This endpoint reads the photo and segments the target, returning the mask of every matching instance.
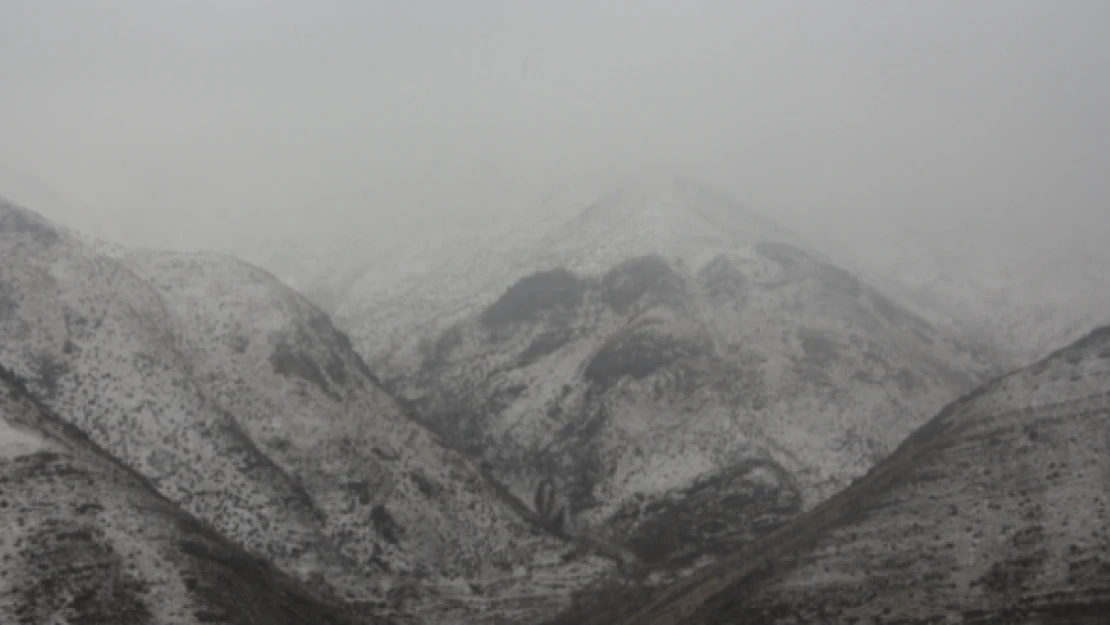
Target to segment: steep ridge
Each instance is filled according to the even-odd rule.
[[[577,182],[515,207],[489,211],[468,221],[437,224],[366,244],[334,237],[299,254],[296,263],[290,262],[283,249],[266,252],[263,245],[248,246],[252,259],[314,292],[314,299],[329,304],[329,311],[376,370],[396,365],[389,353],[411,347],[414,338],[442,328],[446,322],[473,314],[525,273],[561,265],[575,271],[596,272],[624,258],[681,248],[684,254],[705,247],[712,249],[770,238],[792,240],[786,231],[711,189],[679,177],[644,174]]]
[[[449,443],[484,460],[488,473],[551,527],[618,548],[626,560],[651,568],[678,569],[751,540],[816,504],[868,469],[927,416],[974,385],[990,370],[990,358],[945,334],[836,267],[787,242],[760,240],[776,231],[717,197],[683,186],[665,186],[674,196],[652,190],[604,199],[536,252],[536,258],[566,262],[524,275],[491,304],[418,344],[410,353],[400,349],[392,354],[392,390]],[[624,258],[622,252],[663,251]]]
[[[1104,327],[1032,366],[1010,374],[953,403],[906,440],[896,452],[845,491],[765,539],[735,553],[689,579],[659,592],[568,616],[566,623],[620,625],[835,622],[854,623],[1103,623],[1110,610],[1110,536],[1107,532],[1107,501],[1110,490],[1110,327]]]
[[[266,273],[228,257],[174,254],[120,249],[65,232],[28,211],[0,206],[0,361],[11,365],[47,403],[123,462],[145,476],[164,495],[245,548],[314,583],[331,588],[350,600],[371,603],[380,614],[401,614],[431,622],[464,622],[503,599],[521,614],[551,613],[575,590],[611,566],[605,560],[579,555],[568,544],[514,513],[466,457],[445,447],[429,432],[408,418],[324,314]],[[551,591],[541,600],[518,602],[538,586]]]
[[[242,551],[156,493],[145,479],[118,463],[75,428],[58,418],[28,394],[24,385],[7,370],[0,367],[0,528],[0,622],[13,625],[37,625],[49,623],[111,623],[117,625],[225,624],[264,623],[275,625],[353,624],[347,609],[334,599],[322,600],[287,575]],[[383,622],[367,617],[362,623]]]

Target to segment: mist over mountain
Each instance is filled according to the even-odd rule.
[[[372,625],[862,623],[1102,624],[1107,612],[1107,333],[1110,311],[1110,3],[1025,0],[812,3],[639,0],[592,2],[176,2],[58,0],[0,4],[0,622],[24,625]]]
[[[516,258],[498,259],[496,266],[517,267],[518,277],[504,289],[466,297],[484,306],[389,352],[379,365],[394,376],[387,383],[445,442],[485,460],[492,478],[564,531],[595,537],[628,550],[635,561],[650,568],[686,565],[750,540],[834,493],[885,455],[928,414],[976,384],[998,366],[986,349],[936,328],[837,267],[785,241],[795,239],[786,230],[689,181],[663,181],[611,190]],[[393,302],[399,314],[419,308],[405,299],[461,287],[464,275],[491,275],[459,258],[451,266]],[[456,303],[426,301],[453,317]]]

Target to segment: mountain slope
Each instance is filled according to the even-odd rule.
[[[574,617],[572,622],[647,625],[750,622],[773,624],[805,622],[972,623],[1102,623],[1110,609],[1110,535],[1106,532],[1110,487],[1110,328],[1102,328],[1042,361],[985,386],[953,404],[907,439],[894,454],[841,494],[766,539],[736,553],[694,577],[645,599]]]
[[[83,435],[37,403],[7,370],[0,370],[0,527],[0,621],[14,625],[37,625],[45,623],[182,624],[233,624],[263,622],[275,625],[343,624],[354,622],[269,565],[250,556],[187,515],[156,493],[142,477],[118,464]]]
[[[421,614],[434,623],[442,606],[471,613],[501,596],[512,597],[537,585],[554,587],[551,597],[532,606],[536,610],[556,609],[567,593],[609,565],[597,559],[560,560],[567,546],[518,516],[463,455],[449,449],[406,416],[323,313],[265,273],[228,257],[173,254],[119,249],[69,234],[27,211],[0,206],[0,361],[11,365],[55,409],[119,459],[148,478],[160,492],[247,549],[302,577],[334,588],[352,600],[375,602],[383,613]]]
[[[514,266],[527,268],[554,259],[566,263],[523,275],[493,302],[410,349],[396,349],[386,361],[396,376],[390,385],[448,443],[483,458],[491,475],[551,526],[619,547],[632,560],[649,566],[680,567],[750,540],[817,503],[865,471],[933,411],[972,386],[990,369],[989,359],[859,282],[855,277],[789,243],[765,239],[779,233],[750,214],[694,187],[664,186],[673,196],[652,189],[605,198]]]

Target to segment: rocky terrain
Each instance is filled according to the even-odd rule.
[[[603,198],[515,266],[543,268],[521,276],[484,308],[462,316],[422,342],[395,350],[387,358],[391,389],[413,407],[413,413],[452,446],[483,460],[486,473],[552,529],[601,543],[641,570],[681,570],[754,539],[823,500],[866,471],[932,413],[982,380],[994,365],[990,354],[951,336],[835,266],[784,240],[790,236],[703,189],[675,186],[646,193],[638,190]]]
[[[268,563],[243,551],[160,496],[143,477],[118,463],[84,435],[36,401],[10,372],[0,367],[0,528],[0,622],[13,625],[50,625],[68,623],[98,623],[118,625],[224,624],[261,623],[276,625],[353,625],[352,610],[332,597],[319,597]],[[365,617],[360,623],[385,622]]]
[[[0,206],[0,360],[28,381],[31,390],[104,449],[150,481],[157,491],[247,550],[320,587],[374,607],[377,613],[456,622],[495,604],[516,615],[555,610],[570,592],[612,567],[610,561],[587,555],[517,512],[466,457],[442,445],[434,434],[412,421],[384,390],[347,340],[318,309],[262,271],[228,257],[171,254],[115,248],[60,229],[25,210]]]
[[[841,493],[784,528],[670,588],[569,615],[565,623],[619,625],[836,622],[841,623],[1104,623],[1110,608],[1110,537],[1107,523],[1110,482],[1110,327],[1104,327],[1033,365],[991,382],[952,404],[908,438],[891,456]]]

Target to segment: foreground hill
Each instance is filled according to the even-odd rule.
[[[43,400],[119,460],[148,479],[159,492],[246,549],[305,579],[331,588],[349,599],[371,603],[383,614],[421,615],[421,619],[461,619],[500,597],[529,596],[544,588],[547,597],[519,609],[554,610],[568,593],[609,565],[600,560],[566,555],[567,545],[517,515],[467,458],[441,444],[435,436],[408,418],[324,314],[266,273],[228,257],[159,253],[115,248],[69,233],[22,209],[0,205],[0,361],[13,368]]]
[[[833,622],[844,623],[1104,623],[1110,611],[1110,536],[1107,532],[1110,491],[1110,328],[1102,328],[1034,365],[999,379],[954,403],[907,439],[891,456],[842,493],[767,538],[668,589],[569,617],[576,624],[630,625]]]
[[[816,504],[868,469],[933,412],[979,382],[992,365],[989,357],[878,293],[849,274],[786,240],[789,236],[727,200],[695,187],[679,185],[630,190],[603,197],[513,267],[542,267],[510,284],[485,307],[461,316],[442,331],[388,356],[391,386],[446,442],[484,460],[488,474],[551,527],[615,547],[625,560],[651,567],[683,567],[751,540]]]
[[[0,528],[0,622],[13,625],[34,625],[60,623],[110,623],[118,625],[222,624],[265,623],[272,625],[351,625],[355,622],[274,567],[247,554],[158,495],[142,477],[118,463],[84,436],[33,399],[19,380],[0,367]],[[363,623],[382,622],[368,617]]]

